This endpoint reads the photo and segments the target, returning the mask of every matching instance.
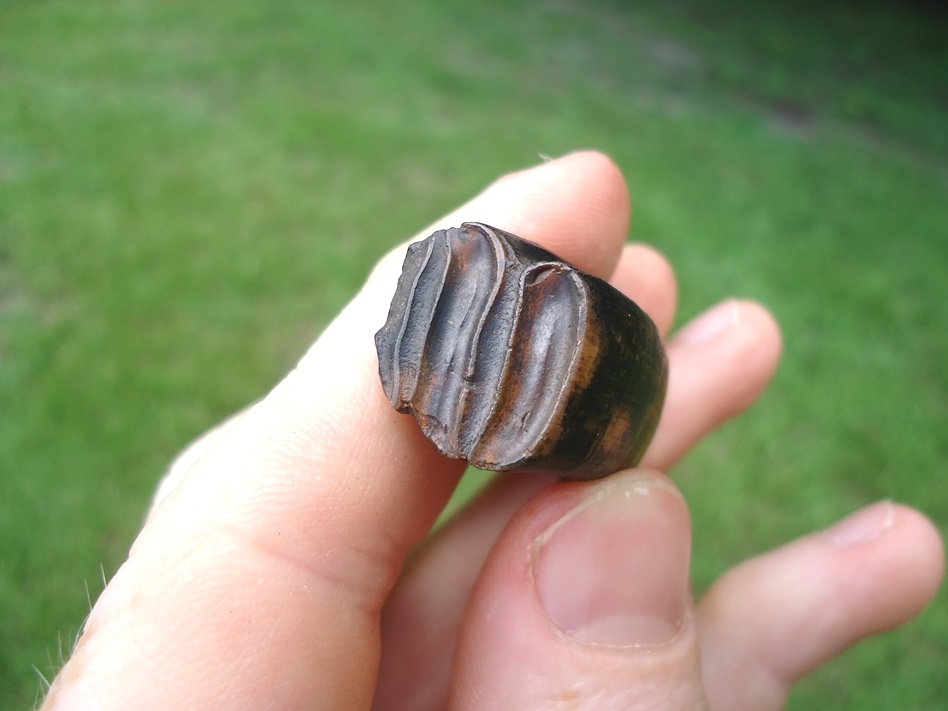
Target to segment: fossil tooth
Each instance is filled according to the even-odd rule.
[[[375,336],[382,387],[397,410],[413,414],[427,437],[448,457],[464,459],[479,468],[494,470],[542,470],[573,479],[595,479],[639,462],[657,426],[667,384],[667,359],[656,326],[636,304],[602,280],[592,277],[531,242],[481,223],[464,223],[461,227],[441,230],[409,247],[387,320]]]

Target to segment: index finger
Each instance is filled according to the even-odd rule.
[[[165,708],[181,706],[242,708],[310,706],[317,698],[323,707],[369,707],[379,658],[379,611],[409,549],[427,533],[457,482],[464,465],[444,458],[421,434],[413,420],[394,412],[379,385],[373,335],[385,318],[401,259],[385,259],[357,296],[324,333],[296,369],[265,398],[222,432],[182,470],[181,479],[150,518],[127,559],[96,604],[73,656],[54,683],[47,703],[97,703],[103,708]],[[468,218],[487,222],[542,244],[591,273],[608,276],[626,237],[629,209],[625,185],[616,166],[599,153],[578,153],[502,179],[445,220],[451,225]]]

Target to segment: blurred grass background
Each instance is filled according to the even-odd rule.
[[[944,527],[948,522],[946,406],[948,402],[948,24],[935,6],[889,2],[862,3],[558,0],[542,2],[414,0],[390,6],[368,2],[66,0],[0,0],[0,708],[28,708],[67,652],[89,606],[130,546],[157,478],[176,451],[211,424],[267,391],[357,288],[376,258],[502,173],[584,146],[611,154],[626,172],[635,204],[634,237],[664,249],[676,265],[681,285],[681,321],[729,294],[759,299],[773,309],[785,330],[786,357],[772,387],[754,413],[724,427],[676,470],[695,517],[695,581],[700,592],[726,567],[884,496],[919,506]],[[948,598],[943,592],[919,621],[861,646],[799,685],[791,709],[948,709]]]

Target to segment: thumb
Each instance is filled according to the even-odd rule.
[[[689,587],[690,521],[685,500],[666,476],[635,469],[593,482],[557,484],[545,490],[516,515],[495,546],[482,572],[468,608],[455,661],[451,708],[458,709],[651,709],[676,710],[707,708],[700,677],[692,600]]]

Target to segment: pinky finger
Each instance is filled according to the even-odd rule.
[[[936,594],[943,574],[944,554],[939,534],[930,521],[913,509],[883,501],[853,514],[822,533],[807,536],[733,568],[719,579],[700,603],[698,613],[702,673],[711,708],[740,710],[781,709],[794,682],[867,636],[899,626],[917,615]]]

